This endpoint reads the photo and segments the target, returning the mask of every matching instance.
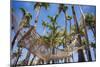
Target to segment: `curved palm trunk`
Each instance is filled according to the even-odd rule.
[[[89,44],[89,43],[87,31],[86,27],[85,18],[84,14],[81,8],[81,6],[79,6],[81,14],[82,14],[83,25],[85,33],[85,38],[87,41],[87,45],[90,45]],[[88,46],[86,52],[87,50],[87,53],[88,61],[92,61],[91,53],[90,50],[89,46]]]
[[[12,42],[11,49],[13,49],[15,42],[19,34],[22,29],[23,28],[20,28],[15,35]]]
[[[72,10],[74,21],[76,28],[76,34],[77,34],[81,33],[79,32],[79,28],[77,20],[76,15],[74,8],[74,5],[72,5]],[[78,51],[78,62],[85,62],[85,59],[84,54],[82,49],[81,49],[79,50]],[[81,41],[81,37],[82,36],[78,35],[78,39],[79,45],[80,47],[82,45]]]

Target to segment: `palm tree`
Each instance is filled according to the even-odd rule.
[[[85,16],[82,10],[81,6],[79,6],[81,14],[82,14],[83,26],[85,32],[85,36],[87,43],[88,46],[89,44],[89,43],[87,31],[86,27]],[[92,61],[91,53],[90,52],[89,47],[87,47],[88,55],[87,54],[88,60],[88,61]]]
[[[63,12],[66,16],[66,11],[68,8],[66,5],[62,4],[60,4],[58,8],[58,12],[57,15],[61,13],[63,10]]]
[[[19,34],[22,29],[26,27],[30,27],[30,23],[29,25],[31,18],[32,20],[32,16],[29,12],[25,12],[27,11],[23,8],[20,8],[21,12],[22,10],[23,15],[22,20],[19,25],[19,28],[13,39],[11,48],[13,48],[15,41]]]
[[[22,10],[23,15],[22,20],[19,25],[19,28],[28,27],[31,25],[29,24],[31,19],[32,19],[32,15],[23,8],[20,8],[21,12]]]
[[[95,38],[96,36],[96,21],[94,20],[96,20],[95,16],[89,13],[88,12],[85,16],[85,21],[88,28],[91,29],[94,35]]]
[[[69,8],[65,5],[64,4],[60,4],[58,8],[58,12],[57,15],[59,15],[63,11],[64,14],[65,16],[65,39],[64,39],[65,41],[64,45],[63,45],[63,47],[68,46],[66,45],[66,37],[68,37],[66,36],[67,34],[66,34],[66,31],[67,31],[67,17],[66,17],[67,14],[66,14],[66,11]],[[65,60],[65,63],[68,62]],[[66,59],[66,58],[65,58]]]
[[[37,12],[35,22],[34,27],[35,25],[35,29],[37,27],[38,19],[41,7],[43,7],[47,10],[49,6],[49,4],[47,3],[41,3],[37,2],[36,4],[35,2],[34,8]]]
[[[91,43],[91,47],[93,47],[94,55],[96,61],[96,44],[92,42]]]
[[[58,41],[59,37],[58,39],[59,35],[58,29],[59,27],[56,21],[58,15],[54,16],[55,17],[48,16],[49,20],[50,18],[51,23],[47,23],[47,27],[48,27],[50,31],[49,35],[50,41],[47,42],[51,42],[50,43],[52,50],[52,54],[55,54],[55,48],[54,48],[58,43],[59,39]],[[52,60],[52,63],[55,63],[55,60]]]
[[[37,12],[35,22],[34,27],[36,32],[36,28],[38,23],[38,19],[41,8],[42,7],[43,7],[47,10],[49,6],[49,4],[47,3],[41,3],[37,2],[36,4],[35,2],[34,8]],[[45,22],[44,21],[42,25],[44,26],[44,34],[45,32],[45,28],[46,30],[45,26]],[[32,65],[32,62],[31,63]]]
[[[69,21],[70,25],[70,36],[71,38],[71,21],[72,17],[68,15],[68,17],[66,14],[66,19]],[[73,57],[73,53],[72,56],[72,58],[74,61]],[[70,43],[71,43],[71,39],[70,38]]]
[[[69,20],[70,26],[70,34],[71,32],[71,21],[72,17],[68,15],[67,17],[66,15],[66,19]]]
[[[46,31],[47,22],[43,21],[42,24],[44,30],[43,33],[44,35]]]
[[[34,5],[34,9],[37,9],[37,15],[36,14],[35,25],[34,25],[34,30],[37,27],[35,26],[37,24],[38,16],[39,16],[39,12],[40,12],[40,7],[45,7],[46,10],[49,5],[47,3],[37,3]],[[29,19],[32,18],[31,14],[28,13],[25,11],[25,9],[21,8],[22,12],[23,12],[23,19],[24,19],[24,17],[25,15],[30,15],[29,17]],[[30,53],[27,54],[27,56],[25,60],[27,63],[30,56]],[[20,26],[24,25],[23,26],[26,26],[27,25],[28,26],[29,24],[23,24],[23,23],[20,23]],[[26,17],[26,20],[23,20],[25,22],[25,21],[29,21],[29,20],[27,20],[28,16]],[[15,38],[17,38],[17,36],[14,38],[15,41]],[[20,31],[18,32],[19,33]],[[18,35],[18,34],[17,35]],[[13,41],[14,42],[14,41]]]
[[[51,45],[54,46],[54,39],[55,27],[56,19],[54,17],[48,16],[48,19],[49,17],[51,21],[51,25],[49,25],[49,27],[51,30]],[[53,46],[52,50],[52,54],[55,54],[55,50]],[[53,65],[55,62],[53,59],[52,61]]]
[[[80,33],[78,23],[76,16],[75,9],[74,10],[74,5],[72,5],[72,10],[74,21],[76,28],[76,34],[78,34],[78,38],[79,46],[81,46],[82,45]],[[78,62],[84,62],[85,60],[84,53],[83,55],[83,50],[81,49],[79,50],[78,51]]]

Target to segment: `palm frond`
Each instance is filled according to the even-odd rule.
[[[21,7],[20,10],[22,11],[23,15],[24,17],[26,13],[26,10],[25,9]]]

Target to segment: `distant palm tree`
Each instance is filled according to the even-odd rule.
[[[58,15],[63,11],[64,14],[65,15],[65,35],[64,36],[65,36],[64,38],[65,42],[63,46],[65,48],[67,45],[66,45],[66,39],[67,39],[66,37],[68,37],[66,36],[67,34],[66,34],[66,31],[67,31],[67,17],[66,17],[67,14],[66,14],[66,11],[69,8],[65,5],[64,4],[60,4],[58,8]],[[65,64],[67,61],[65,60]],[[66,59],[66,58],[65,58]]]
[[[34,8],[37,12],[35,22],[34,27],[35,25],[35,29],[37,27],[38,19],[41,7],[43,7],[47,10],[49,6],[49,4],[47,3],[41,3],[37,2],[36,4],[35,2]]]
[[[86,27],[85,17],[86,18],[82,10],[81,6],[79,6],[82,17],[83,23],[83,27],[85,32],[85,36],[87,44],[85,44],[89,46],[89,42],[88,35]],[[90,49],[88,46],[86,51],[88,51],[87,58],[88,56],[88,61],[92,61],[92,59]]]
[[[47,41],[51,43],[50,44],[52,49],[52,54],[55,54],[55,48],[54,48],[58,43],[59,45],[58,41],[59,43],[59,35],[58,28],[60,28],[57,23],[56,21],[57,17],[57,15],[55,16],[51,17],[53,16],[48,16],[48,18],[49,18],[51,23],[48,23],[47,26],[49,28],[50,32],[49,36],[50,40],[51,41]],[[54,60],[52,60],[53,65],[56,61]]]
[[[60,14],[63,10],[63,12],[66,16],[66,10],[69,8],[65,5],[63,4],[60,4],[58,8],[58,14]]]
[[[70,35],[69,35],[71,38],[71,21],[72,17],[68,15],[66,15],[66,20],[68,20],[70,24]],[[73,53],[72,56],[72,58],[74,61],[73,57]],[[70,42],[71,44],[71,40],[70,38]],[[71,61],[69,60],[68,60],[69,62]],[[69,57],[68,59],[70,59]]]
[[[75,11],[74,6],[73,4],[72,6],[72,10],[74,21],[76,28],[76,34],[78,34],[78,38],[79,46],[81,46],[82,45],[80,33],[78,23]],[[82,49],[81,49],[79,50],[78,51],[78,62],[85,62],[85,59],[84,54]]]
[[[47,22],[43,21],[42,24],[44,30],[43,33],[44,35],[46,31]]]
[[[66,16],[66,19],[69,20],[70,26],[70,34],[71,32],[71,23],[72,17],[70,16]]]
[[[55,27],[56,19],[54,17],[48,16],[48,19],[49,17],[51,21],[51,25],[49,25],[49,29],[51,29],[51,46],[53,47],[52,50],[52,54],[55,54],[55,51],[54,44],[55,46],[54,41],[54,34],[56,30],[55,31],[56,28]],[[52,64],[56,63],[55,62],[55,60],[52,60]]]
[[[87,25],[89,29],[91,29],[94,35],[95,38],[96,36],[96,20],[95,16],[89,13],[87,13],[86,15],[85,13],[85,17],[86,27]]]

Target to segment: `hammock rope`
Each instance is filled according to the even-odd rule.
[[[29,48],[28,48],[30,52],[34,55],[35,55],[39,58],[45,61],[53,60],[56,59],[60,59],[70,57],[74,51],[76,51],[80,49],[84,49],[85,45],[80,47],[78,47],[74,49],[71,49],[76,45],[71,44],[69,47],[70,49],[71,47],[70,51],[68,48],[65,48],[69,50],[66,50],[63,51],[59,49],[56,49],[56,54],[49,53],[51,52],[47,50],[50,48],[48,47],[47,47],[45,42],[43,41],[41,37],[43,36],[41,36],[35,32],[33,27],[31,27],[28,32],[24,34],[24,36],[20,39],[18,43],[20,44],[18,45],[23,45],[24,48],[27,48],[27,45],[29,45]],[[25,44],[26,39],[27,40],[29,40],[29,44]],[[41,49],[44,49],[42,52]],[[41,48],[42,47],[44,48]]]

